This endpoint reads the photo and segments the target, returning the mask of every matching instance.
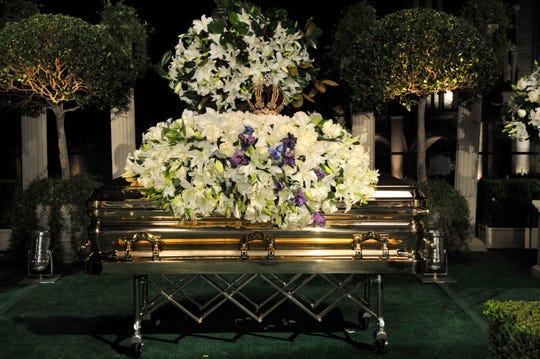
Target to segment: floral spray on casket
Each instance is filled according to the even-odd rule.
[[[169,79],[171,87],[187,105],[180,118],[159,123],[144,134],[142,146],[128,157],[124,177],[143,187],[143,193],[173,212],[180,220],[192,220],[215,215],[231,217],[255,223],[272,223],[281,228],[300,228],[311,225],[324,227],[326,214],[350,210],[354,206],[363,204],[373,192],[378,179],[378,172],[370,169],[365,135],[354,137],[342,126],[317,114],[298,111],[291,116],[278,114],[284,106],[299,106],[305,98],[310,101],[318,91],[323,92],[326,85],[336,85],[332,81],[315,79],[317,69],[307,50],[314,42],[312,37],[317,29],[309,20],[305,33],[291,25],[283,11],[265,15],[258,7],[245,8],[234,1],[235,8],[226,13],[218,6],[213,17],[201,16],[185,34],[180,35],[175,54],[166,56],[162,63],[169,63],[168,70],[164,75]],[[302,92],[312,85],[308,93]]]

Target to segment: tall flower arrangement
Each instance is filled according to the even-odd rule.
[[[222,113],[210,109],[202,115],[186,109],[180,119],[161,122],[144,133],[142,146],[128,157],[125,176],[135,178],[150,198],[158,201],[182,220],[195,220],[202,217],[221,215],[240,219],[255,223],[271,223],[281,228],[300,228],[310,225],[325,226],[325,215],[341,210],[348,211],[356,204],[364,203],[367,197],[373,194],[373,184],[377,182],[378,173],[368,169],[369,157],[363,146],[365,138],[353,137],[339,125],[316,114],[309,115],[304,112],[297,112],[291,117],[274,114],[256,114],[239,111],[230,111]]]
[[[325,85],[336,85],[331,81],[316,81],[318,69],[308,50],[315,47],[315,40],[321,31],[309,20],[304,31],[300,29],[288,19],[285,10],[264,13],[259,7],[251,6],[236,0],[225,1],[231,10],[218,6],[211,17],[204,15],[199,19],[194,21],[188,31],[180,35],[174,53],[164,57],[161,64],[168,67],[164,75],[169,81],[170,86],[189,109],[201,112],[205,108],[212,108],[222,112],[228,109],[247,110],[246,105],[257,84],[278,85],[285,95],[286,103],[300,105],[305,97],[310,100],[315,93],[325,91]],[[303,90],[311,84],[315,85],[308,94],[303,94]]]
[[[327,214],[339,211],[349,211],[353,206],[361,204],[373,193],[379,172],[368,169],[369,155],[364,148],[365,136],[354,137],[341,126],[320,116],[299,111],[290,117],[275,113],[284,103],[298,105],[303,98],[309,99],[318,92],[323,92],[326,84],[332,85],[332,81],[319,81],[314,78],[317,70],[307,50],[313,43],[316,28],[309,22],[305,32],[300,31],[286,19],[286,13],[278,10],[267,16],[260,9],[236,0],[219,0],[221,4],[211,17],[203,16],[180,38],[168,70],[169,84],[187,105],[180,118],[159,123],[144,134],[142,146],[127,158],[124,176],[142,187],[143,193],[182,220],[190,221],[209,216],[224,216],[254,223],[268,223],[281,228],[300,228],[311,225],[324,227]],[[303,92],[311,82],[314,87],[307,93]],[[247,112],[251,105],[257,113]]]
[[[504,127],[503,132],[507,133],[509,137],[522,141],[528,139],[531,131],[538,132],[540,137],[540,65],[535,61],[536,69],[528,75],[521,78],[517,83],[512,85],[513,93],[507,104],[511,119]]]

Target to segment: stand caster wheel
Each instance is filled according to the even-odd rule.
[[[380,329],[376,329],[374,333],[374,347],[376,354],[380,354],[384,353],[386,345],[387,345],[387,336],[385,331]]]
[[[132,346],[132,354],[134,358],[139,358],[141,354],[141,347],[142,347],[141,343],[133,343]]]
[[[374,344],[375,352],[378,354],[383,354],[385,350],[386,342],[387,341],[383,339],[379,339],[374,342]]]

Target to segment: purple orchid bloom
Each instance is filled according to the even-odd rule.
[[[295,147],[297,142],[297,138],[289,133],[287,137],[283,138],[281,141],[285,147],[291,150],[294,150]]]
[[[325,226],[326,222],[326,219],[324,215],[321,211],[317,211],[312,214],[312,225],[315,226],[321,226],[321,227]]]
[[[317,177],[318,181],[320,181],[325,177],[326,177],[327,174],[324,169],[318,168],[314,170],[314,171]]]
[[[283,181],[278,180],[274,182],[274,192],[276,193],[282,190],[285,186]]]
[[[293,153],[290,151],[286,151],[285,156],[284,154],[282,166],[284,167],[286,166],[295,167],[296,165],[296,163],[294,153]]]
[[[303,191],[299,188],[298,188],[296,192],[296,195],[292,198],[291,202],[296,205],[294,206],[300,207],[307,203],[308,201]]]
[[[251,126],[245,126],[245,127],[244,131],[240,134],[238,136],[239,141],[240,139],[241,147],[243,150],[247,150],[250,146],[255,145],[258,139],[257,138],[253,136],[254,130]]]
[[[249,164],[249,159],[242,150],[236,150],[234,154],[230,159],[231,166],[234,168],[239,167],[237,166],[245,165]]]

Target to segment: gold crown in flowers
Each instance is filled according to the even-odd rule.
[[[284,106],[286,102],[286,98],[282,90],[278,86],[274,85],[268,85],[260,84],[255,87],[254,93],[249,101],[248,101],[251,109],[254,113],[271,114],[276,114],[280,113]]]

